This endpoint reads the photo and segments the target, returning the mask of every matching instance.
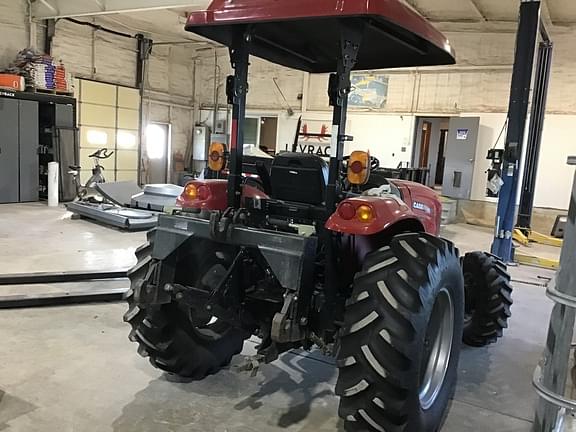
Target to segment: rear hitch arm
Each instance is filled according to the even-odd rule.
[[[247,255],[246,248],[241,248],[224,276],[217,286],[210,291],[203,290],[198,288],[179,284],[167,284],[164,288],[164,290],[174,296],[175,299],[183,302],[193,309],[199,310],[204,313],[207,312],[227,322],[236,327],[245,329],[250,328],[255,324],[244,314],[238,313],[241,309],[241,293],[239,283],[236,278],[231,277],[239,270],[239,265]]]

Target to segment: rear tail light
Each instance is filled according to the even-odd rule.
[[[352,202],[343,202],[338,208],[338,214],[342,219],[347,220],[351,220],[355,218],[362,222],[366,223],[370,223],[374,220],[375,216],[373,208],[369,205],[365,204],[359,205],[357,208]]]
[[[350,220],[354,218],[356,214],[356,209],[354,205],[350,203],[346,202],[344,202],[339,206],[338,211],[340,217],[346,220]]]
[[[198,197],[198,191],[197,187],[193,184],[187,184],[185,188],[183,194],[183,195],[186,200],[196,200]]]
[[[210,197],[210,190],[207,186],[203,185],[202,185],[197,188],[197,198],[202,201],[205,201],[209,199]]]

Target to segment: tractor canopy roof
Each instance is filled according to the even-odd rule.
[[[342,24],[365,24],[362,43],[354,70],[362,70],[451,64],[455,62],[454,53],[447,39],[427,21],[398,0],[213,0],[207,10],[190,13],[186,26],[187,30],[230,47],[240,26],[251,25],[252,35],[250,54],[290,68],[316,73],[334,72],[337,68],[337,60],[340,53],[340,28]]]

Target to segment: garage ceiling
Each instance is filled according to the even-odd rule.
[[[205,9],[211,0],[39,0],[33,0],[32,6],[34,18],[39,19],[70,17],[99,17],[98,22],[111,23],[130,31],[148,33],[157,41],[194,41],[198,39],[183,30],[187,11]],[[519,0],[402,0],[434,23],[452,23],[490,25],[501,25],[517,23]],[[548,25],[569,27],[576,25],[576,0],[543,0],[542,18]]]
[[[208,0],[76,0],[72,1],[68,0],[32,0],[33,16],[38,19],[102,15],[140,11],[149,11],[176,8],[187,8],[190,10],[198,10],[206,7],[209,2]]]
[[[517,22],[519,7],[520,0],[403,0],[422,15],[434,22],[505,22]],[[571,26],[576,24],[576,2],[572,0],[543,0],[542,14],[545,21],[549,24],[556,26]]]

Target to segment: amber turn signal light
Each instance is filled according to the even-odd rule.
[[[362,222],[371,222],[374,218],[373,208],[367,205],[360,205],[356,210],[356,218]]]
[[[357,185],[363,185],[367,183],[369,178],[370,172],[370,156],[369,152],[358,151],[354,151],[350,156],[348,163],[347,174],[347,178],[350,184]]]
[[[186,185],[186,186],[184,190],[184,196],[189,200],[196,200],[198,197],[198,191],[195,185],[191,184]]]
[[[224,144],[216,142],[211,144],[209,149],[208,164],[209,169],[213,171],[218,172],[222,171],[225,167],[226,163],[226,159],[225,155],[226,149]]]

